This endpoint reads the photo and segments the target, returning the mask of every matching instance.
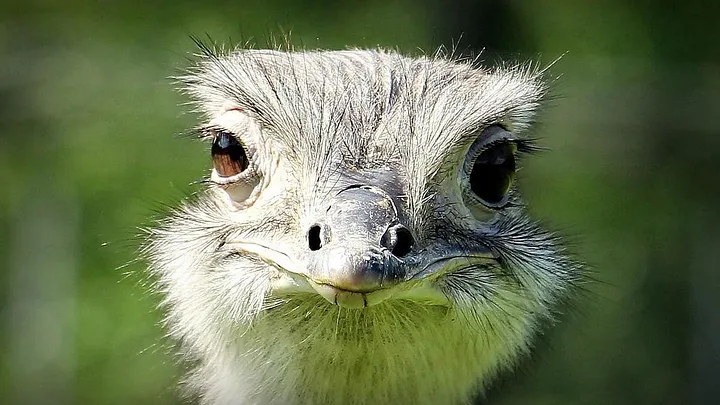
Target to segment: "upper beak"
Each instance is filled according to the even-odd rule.
[[[345,189],[332,198],[323,217],[308,231],[308,243],[310,248],[307,264],[307,275],[316,291],[331,302],[342,306],[359,307],[370,305],[374,301],[367,298],[385,294],[371,294],[391,287],[408,279],[408,267],[404,259],[411,251],[414,243],[411,231],[401,223],[397,209],[391,197],[380,188],[369,186],[354,186]]]

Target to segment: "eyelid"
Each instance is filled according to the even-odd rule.
[[[481,134],[478,138],[475,143],[480,151],[485,150],[501,142],[516,142],[517,138],[510,132],[501,126],[499,125],[492,125],[483,130]]]
[[[210,182],[221,186],[226,186],[231,185],[245,179],[249,179],[254,171],[253,171],[249,165],[248,168],[242,172],[229,177],[225,177],[217,173],[217,170],[213,168],[212,172],[209,179]]]
[[[231,131],[223,127],[213,124],[209,124],[198,127],[196,131],[198,136],[202,140],[208,140],[213,142],[218,133],[227,133],[233,136],[237,139],[242,143],[237,135]]]
[[[486,128],[470,147],[465,158],[463,168],[466,174],[470,173],[477,157],[483,152],[498,144],[505,143],[509,143],[514,145],[513,155],[520,149],[520,145],[522,141],[518,139],[511,133],[498,125],[493,125],[493,126]],[[486,134],[486,131],[491,130],[491,127],[496,127],[497,130]]]

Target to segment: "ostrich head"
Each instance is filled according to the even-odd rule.
[[[520,66],[488,70],[469,62],[437,57],[408,58],[392,52],[356,50],[323,52],[236,51],[221,55],[206,48],[202,60],[180,81],[205,117],[197,133],[210,144],[213,167],[205,190],[185,202],[150,231],[146,252],[167,312],[167,328],[192,366],[186,386],[206,404],[467,404],[499,369],[508,366],[528,348],[535,331],[580,277],[580,266],[568,259],[557,238],[527,217],[514,180],[519,160],[534,147],[527,133],[545,89],[537,70]]]

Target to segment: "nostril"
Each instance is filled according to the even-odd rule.
[[[394,256],[401,257],[406,256],[411,250],[414,244],[414,240],[409,230],[402,225],[397,225],[388,229],[381,239],[381,245],[389,249]]]
[[[308,244],[311,251],[315,251],[319,250],[322,246],[321,233],[321,227],[318,225],[313,225],[308,232]]]
[[[395,244],[391,250],[394,255],[398,257],[403,257],[407,255],[411,250],[414,243],[414,240],[410,232],[407,228],[403,227],[398,227],[396,230],[396,240]]]

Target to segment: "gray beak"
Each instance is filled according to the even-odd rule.
[[[407,278],[407,268],[402,260],[412,249],[414,240],[409,230],[401,223],[396,206],[391,197],[380,188],[363,185],[356,185],[344,189],[331,199],[322,220],[311,228],[308,233],[308,242],[311,251],[308,260],[308,276],[314,284],[321,286],[322,290],[318,290],[325,298],[335,303],[344,296],[352,297],[355,293],[364,294],[390,287]]]

